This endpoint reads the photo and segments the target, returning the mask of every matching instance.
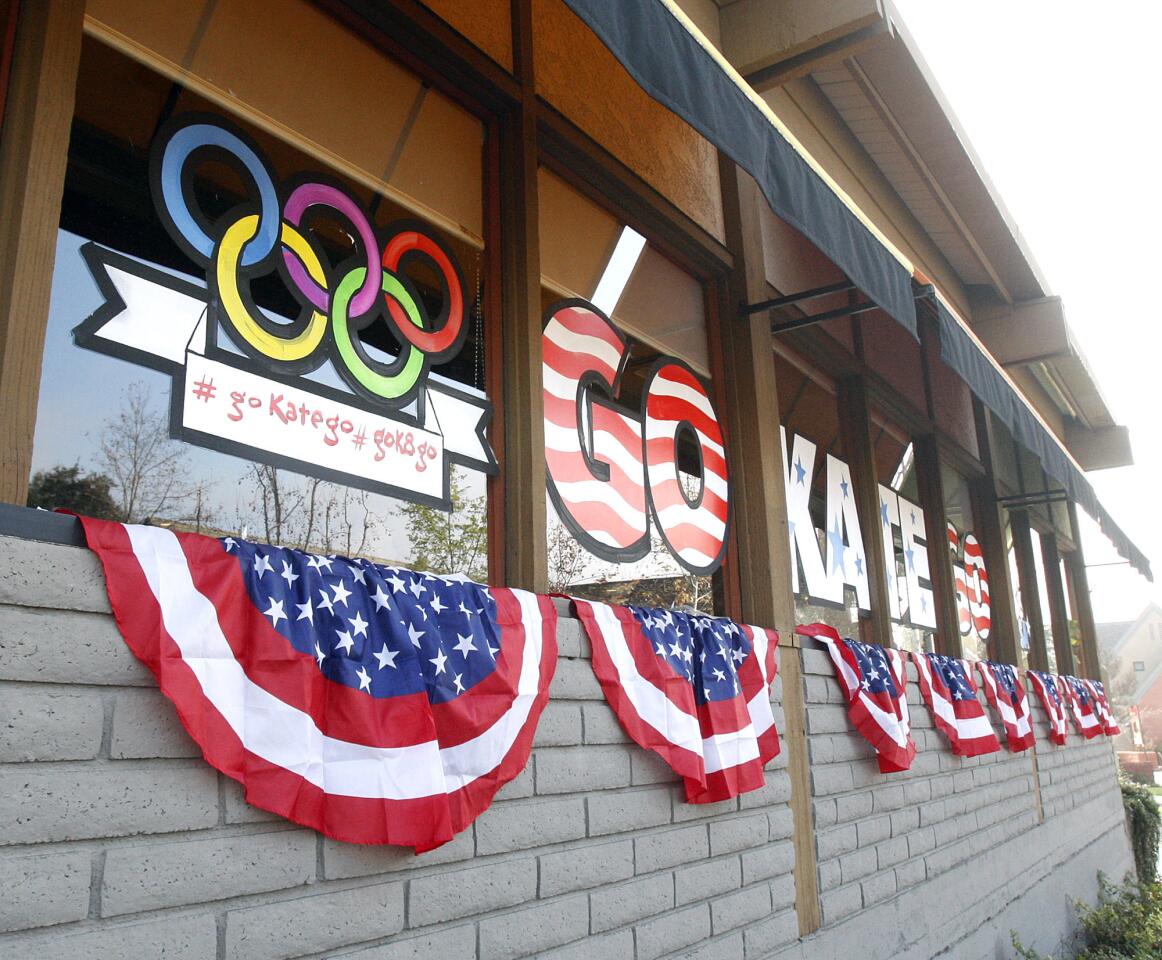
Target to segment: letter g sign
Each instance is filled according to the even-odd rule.
[[[646,376],[639,410],[631,410],[616,402],[629,351],[625,336],[594,305],[582,300],[566,300],[552,305],[542,336],[546,451],[549,494],[565,526],[588,551],[608,561],[628,562],[643,558],[650,550],[650,517],[671,554],[686,569],[701,576],[715,571],[723,559],[729,515],[728,472],[721,429],[704,382],[682,360],[660,357]],[[683,439],[693,443],[698,455],[697,477],[678,470],[678,451]]]

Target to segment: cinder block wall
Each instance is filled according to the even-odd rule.
[[[468,832],[429,855],[331,842],[246,805],[237,784],[209,769],[115,629],[96,559],[82,549],[0,538],[0,957],[156,957],[261,958],[347,956],[379,960],[419,957],[509,958],[544,952],[556,957],[614,958],[811,956],[930,957],[954,937],[956,958],[992,957],[1014,927],[1030,941],[1052,946],[1071,925],[1068,896],[1092,896],[1097,868],[1119,877],[1131,865],[1108,741],[1052,748],[1039,729],[1036,770],[1028,755],[961,762],[949,755],[921,704],[913,703],[920,755],[909,774],[879,775],[867,745],[850,731],[831,668],[818,649],[802,651],[824,929],[801,942],[793,902],[790,789],[783,756],[770,766],[765,789],[719,805],[691,806],[665,766],[623,736],[593,677],[579,623],[562,619],[558,671],[530,764]],[[785,729],[775,683],[775,722]]]

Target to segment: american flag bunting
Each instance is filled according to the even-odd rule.
[[[311,555],[302,551],[82,518],[88,544],[103,563],[111,605],[126,643],[151,670],[210,764],[244,785],[247,802],[348,842],[413,846],[419,852],[446,843],[488,807],[496,791],[525,767],[556,664],[556,612],[549,598],[340,557]]]
[[[910,735],[910,718],[906,695],[907,675],[902,655],[899,651],[840,637],[835,629],[826,624],[816,623],[795,628],[798,634],[813,638],[824,644],[831,658],[840,684],[847,698],[849,717],[858,732],[875,748],[881,772],[900,772],[909,768],[916,753],[915,744]]]
[[[608,702],[626,733],[640,746],[656,753],[684,780],[687,802],[703,803],[721,800],[764,786],[763,766],[779,753],[780,747],[770,701],[770,688],[777,671],[775,652],[779,636],[772,630],[735,624],[730,620],[676,611],[608,605],[574,598],[573,603],[592,645],[592,666]]]
[[[932,653],[913,652],[912,657],[917,669],[921,693],[932,714],[935,725],[947,738],[954,755],[970,757],[999,751],[999,743],[991,724],[977,695],[977,689],[965,661],[948,656]]]
[[[1103,731],[1107,736],[1117,736],[1121,731],[1114,715],[1102,681],[1092,680],[1083,681],[1089,689],[1094,699],[1095,709],[1102,725]]]
[[[1033,689],[1038,695],[1049,721],[1049,739],[1057,745],[1065,745],[1068,731],[1067,727],[1066,706],[1058,685],[1058,679],[1055,675],[1040,671],[1028,670],[1027,676]]]
[[[977,665],[988,702],[1001,719],[1005,729],[1008,749],[1012,752],[1024,751],[1035,744],[1029,699],[1015,668],[1011,665],[992,661],[978,661]]]
[[[1076,677],[1067,675],[1058,677],[1059,687],[1063,700],[1068,704],[1075,726],[1080,734],[1087,739],[1091,739],[1103,733],[1103,725],[1097,711],[1094,697],[1084,681]]]

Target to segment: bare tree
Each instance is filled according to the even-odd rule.
[[[112,479],[118,518],[126,522],[137,522],[179,511],[193,490],[188,474],[187,452],[183,445],[169,437],[168,419],[164,411],[155,408],[149,387],[138,380],[126,388],[120,412],[104,423],[98,442],[97,463],[103,473]]]

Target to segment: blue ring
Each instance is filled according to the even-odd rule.
[[[184,127],[174,134],[166,145],[160,175],[162,197],[174,225],[189,245],[208,261],[213,258],[215,241],[208,236],[191,214],[182,192],[181,175],[186,162],[192,152],[204,146],[217,146],[233,154],[245,167],[257,185],[261,205],[258,229],[255,236],[243,246],[240,260],[241,266],[251,266],[261,261],[272,252],[278,240],[280,227],[279,202],[274,183],[264,163],[252,148],[237,136],[214,125],[201,123]]]

